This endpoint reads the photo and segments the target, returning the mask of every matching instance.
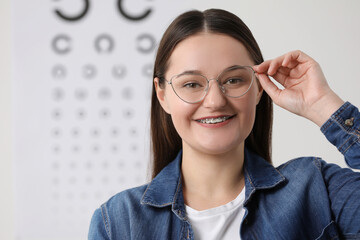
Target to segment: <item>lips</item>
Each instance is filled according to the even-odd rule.
[[[203,118],[194,120],[198,122],[200,123],[207,124],[216,124],[224,122],[227,120],[228,120],[234,117],[236,115],[223,115],[221,116],[207,117]]]

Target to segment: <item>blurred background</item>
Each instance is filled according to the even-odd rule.
[[[46,1],[0,0],[0,193],[0,240],[55,240],[86,239],[92,212],[113,195],[127,188],[143,184],[148,181],[149,140],[149,114],[152,68],[157,45],[164,31],[173,18],[184,11],[192,9],[222,8],[237,14],[251,29],[261,48],[265,59],[273,58],[295,49],[302,50],[317,60],[321,65],[331,87],[344,99],[360,107],[359,81],[360,29],[360,2],[355,0],[341,1],[328,0],[310,1],[227,0],[219,1],[200,0],[196,1],[154,0],[50,0]],[[333,146],[329,144],[315,124],[275,107],[273,142],[273,161],[276,166],[292,158],[307,155],[314,155],[346,168],[342,157]]]

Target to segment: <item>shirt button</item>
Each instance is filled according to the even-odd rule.
[[[352,127],[354,123],[353,120],[354,122],[354,117],[353,117],[349,119],[346,119],[345,121],[345,125],[349,127]]]

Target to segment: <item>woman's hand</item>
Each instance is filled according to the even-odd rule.
[[[254,70],[263,88],[272,99],[274,103],[287,110],[294,113],[307,118],[320,126],[344,103],[330,88],[318,63],[301,51],[293,51],[274,59],[265,61],[259,65],[253,67]],[[280,89],[270,80],[268,76],[272,77],[284,87],[284,89]]]

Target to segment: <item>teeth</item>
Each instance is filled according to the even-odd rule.
[[[220,117],[218,118],[211,118],[198,120],[198,122],[209,124],[214,124],[223,122],[231,117]]]

